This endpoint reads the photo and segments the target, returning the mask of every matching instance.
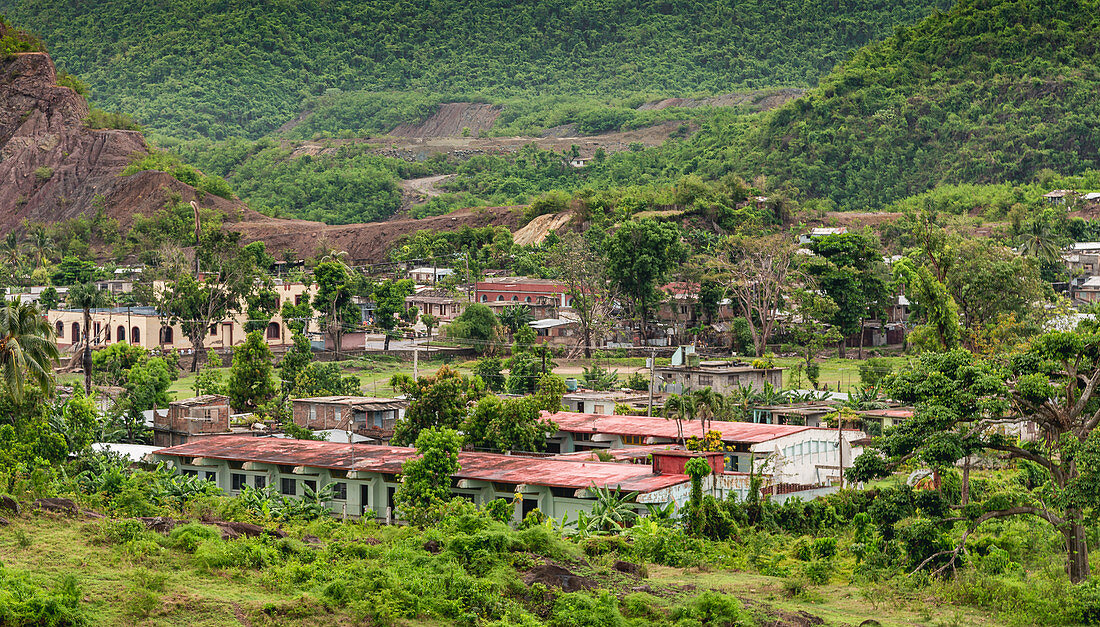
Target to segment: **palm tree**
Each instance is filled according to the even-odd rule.
[[[514,337],[516,332],[522,327],[528,324],[534,320],[530,308],[525,305],[512,305],[503,308],[498,317],[504,327],[508,329],[511,337]]]
[[[1027,223],[1023,232],[1020,236],[1020,251],[1022,255],[1036,258],[1044,262],[1057,261],[1059,250],[1049,224],[1044,220],[1036,219]]]
[[[673,394],[666,400],[663,412],[667,419],[675,419],[677,424],[678,434],[681,444],[685,443],[683,424],[684,421],[690,421],[694,419],[696,410],[694,398],[690,394],[682,395]]]
[[[10,394],[17,400],[21,399],[25,383],[28,379],[39,385],[46,394],[50,394],[53,379],[52,364],[58,363],[59,355],[51,326],[34,303],[23,303],[19,297],[0,308],[0,371]]]
[[[0,255],[11,270],[11,281],[14,286],[17,275],[18,269],[21,264],[21,249],[18,237],[14,231],[8,233],[3,242],[0,242]]]
[[[82,309],[84,322],[83,333],[84,344],[82,365],[84,370],[85,386],[85,393],[90,395],[91,391],[92,367],[90,326],[91,322],[91,310],[105,307],[109,305],[110,301],[108,293],[97,288],[94,283],[90,283],[75,285],[68,291],[67,302],[69,307]],[[75,347],[77,338],[73,338]]]
[[[695,390],[691,394],[696,415],[700,418],[702,434],[705,438],[711,424],[716,415],[722,414],[724,409],[724,399],[721,394],[714,392],[709,386],[700,390]]]

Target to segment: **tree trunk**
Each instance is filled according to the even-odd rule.
[[[91,334],[90,333],[90,309],[84,308],[84,344],[82,364],[84,370],[85,388],[86,396],[90,396],[91,391],[92,369]]]
[[[203,336],[201,335],[196,338],[195,336],[190,337],[189,339],[192,344],[193,352],[190,370],[193,373],[197,371],[199,354],[204,346]],[[205,334],[206,328],[204,324],[201,333]]]
[[[1067,558],[1067,572],[1071,582],[1075,584],[1088,580],[1090,576],[1090,571],[1088,559],[1088,549],[1085,534],[1085,529],[1081,522],[1081,513],[1076,510],[1066,510],[1067,529],[1063,532],[1066,538]]]
[[[864,337],[865,327],[865,322],[861,317],[860,324],[860,332],[858,354],[858,359],[862,360],[863,358]]]
[[[842,359],[846,357],[846,338],[842,338],[838,344],[838,357]]]
[[[389,351],[390,343],[390,339],[391,339],[390,335],[387,331],[384,335],[384,352],[388,352]]]
[[[963,470],[961,486],[961,505],[965,507],[968,503],[969,499],[969,485],[970,465],[969,454],[963,459]]]
[[[591,330],[589,326],[585,324],[584,333],[584,353],[585,359],[591,359]]]

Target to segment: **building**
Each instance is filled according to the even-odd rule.
[[[395,423],[403,414],[409,403],[403,399],[348,396],[330,396],[326,397],[292,399],[292,415],[296,425],[316,431],[337,429],[350,432],[380,442],[388,442],[392,436]]]
[[[567,411],[590,414],[612,415],[617,404],[626,405],[636,409],[640,405],[643,413],[649,399],[648,392],[628,391],[587,391],[583,390],[564,394],[562,402]]]
[[[314,490],[332,484],[336,498],[329,505],[337,514],[376,516],[391,520],[403,462],[417,454],[414,448],[287,439],[219,436],[157,451],[154,459],[169,463],[179,472],[209,479],[230,494],[237,494],[246,486],[257,488],[273,486],[286,496],[302,495],[306,486]],[[548,516],[559,518],[568,514],[573,520],[577,511],[590,511],[595,501],[591,488],[608,488],[626,493],[637,492],[637,509],[644,512],[645,503],[661,505],[674,502],[681,506],[690,499],[690,478],[674,471],[682,467],[684,453],[676,451],[674,460],[665,459],[660,452],[653,452],[651,465],[469,452],[459,453],[460,470],[453,477],[451,492],[481,505],[498,498],[517,502],[514,515],[517,521],[536,508]],[[704,478],[704,489],[720,498],[745,495],[749,486],[747,475],[724,472],[722,456],[706,456],[718,472]]]
[[[1091,276],[1082,280],[1075,280],[1072,287],[1071,296],[1074,303],[1083,304],[1088,304],[1100,301],[1100,276]]]
[[[409,271],[409,277],[419,284],[432,285],[447,278],[455,274],[454,270],[450,268],[432,267],[418,267]]]
[[[578,319],[570,312],[563,311],[558,314],[562,317],[552,318],[546,318],[532,321],[528,324],[536,333],[535,342],[555,346],[575,346],[583,340]]]
[[[154,307],[138,306],[97,309],[92,310],[90,334],[93,346],[103,347],[112,343],[125,342],[151,350],[192,350],[193,346],[180,325],[171,323]],[[248,314],[238,313],[229,318],[210,324],[203,349],[225,350],[243,343],[247,335],[245,328]],[[58,309],[48,311],[47,317],[55,331],[59,348],[65,349],[79,343],[85,335],[83,311],[79,309]],[[279,296],[279,308],[285,303],[299,304],[309,301],[317,287],[307,287],[300,283],[285,283],[277,281],[273,288]],[[280,313],[276,313],[263,331],[266,342],[273,347],[288,347],[294,344],[289,328]],[[309,326],[315,325],[311,320]]]
[[[157,412],[154,417],[153,431],[154,435],[154,446],[168,447],[186,443],[200,436],[231,433],[230,424],[231,411],[228,397],[220,395],[204,395],[196,397],[174,401],[170,403],[167,416]]]
[[[716,392],[725,395],[737,392],[741,386],[751,386],[754,391],[762,391],[767,383],[775,389],[782,389],[782,368],[755,368],[748,364],[738,362],[718,361],[700,361],[693,365],[693,359],[684,364],[654,367],[654,373],[663,389],[671,385],[680,393],[709,387]]]
[[[828,485],[839,480],[839,470],[841,462],[848,468],[862,450],[853,444],[864,436],[863,432],[852,429],[839,430],[793,425],[775,425],[741,422],[712,421],[707,430],[717,431],[727,449],[725,467],[732,471],[747,472],[751,469],[772,474],[777,482],[804,485]],[[569,453],[586,450],[612,450],[639,446],[677,444],[684,438],[703,436],[700,422],[690,421],[678,426],[676,421],[659,417],[588,414],[565,412],[547,413],[542,414],[558,426],[558,431],[548,439],[548,450],[557,453]]]
[[[1043,195],[1045,201],[1051,204],[1065,204],[1068,202],[1072,202],[1080,195],[1075,190],[1053,190]]]
[[[798,405],[757,406],[752,409],[752,422],[764,424],[797,425],[815,427],[820,427],[824,425],[823,418],[837,410],[833,407],[828,405],[811,405],[802,404]]]
[[[513,305],[527,305],[535,318],[556,318],[558,308],[572,306],[572,300],[565,295],[566,289],[564,285],[556,281],[523,277],[491,277],[475,283],[475,301],[486,305],[498,312],[505,307]]]
[[[464,302],[450,296],[440,290],[424,290],[426,291],[405,297],[405,310],[416,307],[421,314],[429,314],[434,316],[444,323],[452,321],[461,314],[465,306]]]
[[[844,234],[848,233],[847,227],[818,227],[812,228],[809,232],[799,236],[799,241],[800,245],[808,245],[813,240],[828,236]]]

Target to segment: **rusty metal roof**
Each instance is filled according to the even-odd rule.
[[[399,473],[405,460],[416,455],[414,448],[287,439],[231,436],[211,437],[158,451],[157,455],[205,458],[381,473]],[[460,452],[459,459],[462,468],[455,474],[456,478],[515,484],[527,484],[577,489],[593,486],[619,488],[626,491],[650,492],[688,482],[688,476],[672,474],[655,475],[649,465],[644,465],[528,457],[474,452]]]
[[[659,417],[608,415],[568,412],[549,413],[544,411],[542,416],[556,423],[561,431],[595,434],[600,433],[623,436],[634,435],[672,439],[679,437],[675,420]],[[830,429],[793,425],[778,425],[742,422],[713,421],[708,428],[722,433],[722,440],[727,443],[758,443],[810,430],[834,431]],[[698,421],[683,421],[684,437],[703,436]]]
[[[292,403],[304,402],[346,406],[376,410],[402,409],[408,407],[408,402],[401,399],[391,398],[349,396],[328,396],[326,397],[311,397],[292,399]]]
[[[211,394],[172,401],[169,406],[192,407],[198,407],[210,405],[227,405],[229,400],[228,396],[220,395]]]

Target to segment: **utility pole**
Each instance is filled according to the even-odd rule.
[[[652,416],[655,379],[655,349],[651,349],[651,355],[649,361],[650,376],[648,400],[647,412],[647,416]]]
[[[191,201],[190,204],[193,209],[194,214],[195,228],[194,273],[197,281],[199,273],[199,256],[201,232],[201,227],[199,206],[195,201]]]
[[[844,489],[844,453],[843,448],[844,444],[843,433],[843,414],[839,412],[837,413],[838,425],[838,446],[840,485],[840,489]]]
[[[418,377],[418,355],[419,351],[417,347],[413,347],[413,376],[414,382]]]

